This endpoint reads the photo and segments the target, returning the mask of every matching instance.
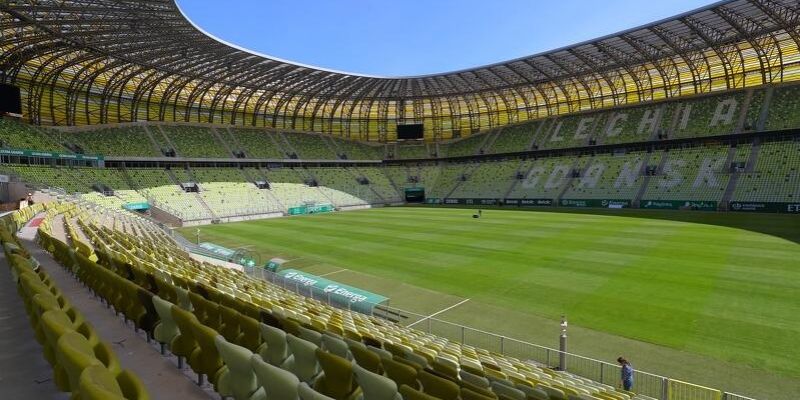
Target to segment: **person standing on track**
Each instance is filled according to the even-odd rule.
[[[617,360],[621,367],[621,385],[625,391],[630,391],[633,384],[633,380],[634,370],[630,363],[623,357],[619,357]]]

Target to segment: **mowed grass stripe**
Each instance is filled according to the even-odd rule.
[[[618,335],[690,351],[794,376],[800,376],[800,351],[788,339],[799,335],[800,247],[796,242],[760,233],[722,226],[619,216],[489,210],[478,220],[470,218],[474,210],[403,208],[372,210],[202,227],[202,238],[231,247],[253,245],[264,258],[279,255],[285,258],[301,257],[302,265],[320,265],[321,270],[341,268],[421,287],[488,304],[555,319],[566,312],[574,324]],[[787,217],[787,226],[776,228],[790,231],[794,221]],[[699,214],[705,222],[718,223],[707,214]],[[518,337],[525,338],[528,327],[520,327]],[[503,319],[504,315],[486,315],[485,319]],[[742,225],[760,226],[749,220]],[[719,215],[737,219],[737,214]]]

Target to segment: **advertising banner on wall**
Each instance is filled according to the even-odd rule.
[[[103,156],[97,155],[69,154],[51,152],[9,149],[0,149],[0,155],[47,158],[66,159],[78,160],[97,161],[105,160]]]
[[[474,198],[448,198],[444,200],[444,204],[449,204],[472,205],[495,205],[499,204],[498,199]]]
[[[339,283],[328,279],[292,269],[286,269],[277,271],[277,275],[284,279],[284,285],[288,287],[296,286],[298,293],[323,301],[329,301],[334,304],[364,313],[369,313],[373,307],[386,302],[388,298],[360,289]]]
[[[506,205],[524,207],[548,206],[552,206],[554,203],[553,199],[545,198],[532,199],[524,198],[526,199],[513,198],[505,199],[504,201]]]
[[[561,199],[558,206],[567,207],[575,207],[612,208],[629,208],[631,204],[630,200],[608,199]]]
[[[800,213],[800,203],[765,202],[729,202],[729,210],[739,212],[752,212],[775,213]]]
[[[700,201],[678,200],[642,200],[640,203],[640,208],[649,209],[670,209],[679,210],[677,209],[689,210],[716,211],[718,203],[715,201]]]

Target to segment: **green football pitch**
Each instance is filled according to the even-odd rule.
[[[199,227],[199,239],[231,248],[245,247],[257,253],[263,262],[274,256],[290,260],[288,266],[390,297],[391,305],[424,316],[437,313],[436,318],[551,347],[557,347],[559,317],[566,314],[570,323],[570,351],[610,362],[624,354],[638,369],[764,399],[791,399],[800,389],[800,217],[780,215],[654,211],[537,212],[488,209],[479,220],[471,217],[475,210],[451,208],[397,207]],[[194,240],[198,228],[184,228],[181,233]]]

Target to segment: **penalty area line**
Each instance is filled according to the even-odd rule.
[[[415,322],[408,325],[407,326],[407,327],[411,327],[426,320],[430,319],[438,315],[450,310],[463,304],[469,301],[470,299],[468,298],[464,300],[451,306],[434,313],[427,316]]]

